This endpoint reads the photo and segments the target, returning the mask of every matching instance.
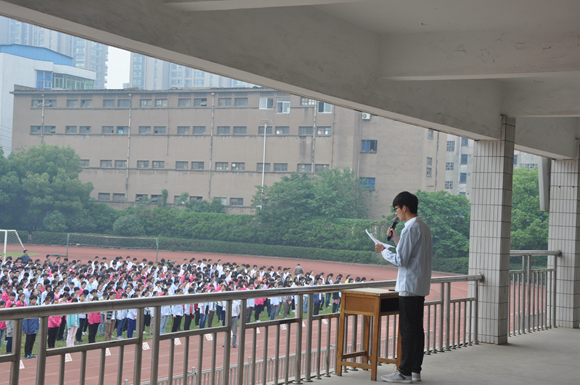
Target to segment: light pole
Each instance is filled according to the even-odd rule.
[[[273,121],[270,119],[265,119],[265,118],[260,121],[259,126],[263,124],[263,151],[262,166],[261,187],[262,187],[261,191],[262,199],[263,197],[263,190],[265,179],[265,168],[266,146],[266,140],[268,124],[269,125],[273,127]],[[262,208],[262,205],[258,205],[257,207]]]

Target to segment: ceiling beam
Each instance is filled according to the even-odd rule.
[[[191,11],[195,12],[202,11],[223,11],[228,10],[251,9],[262,8],[285,7],[301,6],[324,5],[342,3],[355,3],[369,0],[181,0],[171,1],[165,2],[170,6],[183,11]]]

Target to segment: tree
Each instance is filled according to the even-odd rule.
[[[257,192],[254,197],[253,205],[259,208],[256,213],[257,217],[261,222],[276,226],[287,227],[312,219],[322,217],[330,220],[340,218],[364,218],[366,214],[366,201],[370,195],[369,191],[364,189],[353,171],[347,168],[343,170],[337,169],[327,170],[317,174],[301,173],[293,173],[270,186],[256,186]]]
[[[514,169],[512,193],[512,214],[511,237],[511,250],[547,250],[548,242],[548,213],[540,211],[539,202],[538,168],[534,168],[529,171],[525,168]]]
[[[418,214],[431,229],[433,242],[433,255],[434,259],[445,258],[461,258],[468,257],[469,249],[470,217],[470,203],[467,198],[461,195],[453,195],[445,191],[431,192],[427,192],[419,190],[416,194],[419,200]]]
[[[113,231],[115,235],[122,236],[135,236],[144,235],[145,231],[143,226],[138,216],[132,214],[128,214],[120,217],[114,222],[113,227]]]
[[[11,199],[11,209],[9,214],[19,226],[34,230],[42,223],[47,214],[56,210],[64,216],[67,222],[72,220],[80,214],[89,201],[89,195],[93,188],[91,183],[83,183],[77,178],[82,170],[79,157],[71,147],[64,148],[42,144],[30,148],[25,152],[12,152],[8,158],[8,172],[2,175],[1,185],[13,183],[13,190],[19,194],[16,198]]]

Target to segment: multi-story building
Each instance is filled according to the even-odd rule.
[[[252,198],[261,184],[271,185],[293,171],[312,172],[337,167],[354,169],[365,187],[375,191],[369,203],[373,219],[389,213],[393,197],[400,191],[435,190],[444,188],[446,135],[320,102],[267,89],[180,89],[153,92],[136,89],[80,91],[44,91],[44,97],[53,100],[53,104],[42,111],[38,104],[43,93],[35,89],[20,87],[14,91],[15,129],[13,147],[17,150],[44,143],[73,147],[81,157],[84,170],[79,177],[85,182],[91,181],[95,188],[91,195],[97,200],[120,208],[142,199],[159,200],[164,188],[169,192],[169,203],[180,203],[179,196],[186,191],[192,199],[210,200],[218,196],[231,213],[251,213]]]
[[[46,90],[56,88],[65,89],[93,89],[95,77],[93,72],[73,67],[71,58],[56,52],[43,48],[12,44],[13,45],[0,45],[0,145],[5,157],[10,154],[12,147],[12,136],[14,101],[12,93],[15,84]],[[44,105],[49,108],[51,102],[51,98],[46,98]]]
[[[0,44],[16,44],[47,48],[51,50],[73,58],[73,65],[78,68],[92,71],[96,73],[94,81],[94,88],[101,89],[105,88],[107,72],[108,46],[47,29],[0,16]]]
[[[253,86],[247,83],[221,76],[171,63],[139,54],[131,53],[130,78],[130,86],[148,90],[166,90],[177,87],[178,88],[243,88]]]
[[[471,179],[473,159],[473,141],[468,139],[452,135],[447,135],[447,140],[445,148],[446,155],[445,170],[445,190],[453,194],[465,195],[469,200],[471,196]]]

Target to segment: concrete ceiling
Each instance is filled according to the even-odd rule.
[[[61,0],[57,2],[38,0],[0,0],[0,14],[42,26],[177,63],[401,121],[476,139],[500,138],[500,115],[505,114],[517,118],[516,147],[555,158],[568,158],[577,156],[580,108],[580,1],[564,0],[269,0],[128,0]]]

